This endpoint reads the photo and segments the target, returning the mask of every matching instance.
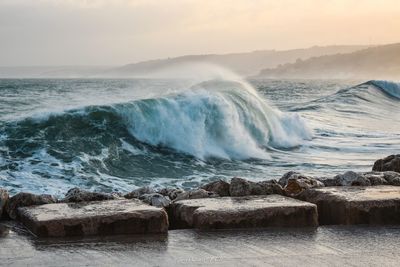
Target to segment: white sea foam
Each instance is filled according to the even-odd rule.
[[[132,135],[141,141],[154,145],[163,145],[199,158],[216,157],[228,159],[263,158],[270,158],[265,148],[270,147],[291,147],[301,145],[305,140],[311,139],[312,134],[301,117],[297,114],[283,113],[272,107],[263,99],[257,93],[251,86],[244,82],[233,81],[214,80],[200,83],[180,94],[154,99],[136,101],[115,107],[126,121]]]

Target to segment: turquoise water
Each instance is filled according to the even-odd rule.
[[[24,191],[61,195],[74,185],[92,190],[127,192],[138,186],[148,185],[156,187],[171,186],[190,188],[214,179],[228,179],[235,176],[256,180],[279,178],[282,174],[290,170],[297,170],[315,176],[331,176],[347,170],[362,171],[370,170],[375,159],[398,152],[400,147],[400,88],[398,83],[387,81],[311,81],[245,80],[232,78],[195,81],[166,79],[94,80],[48,80],[44,79],[0,80],[0,187],[5,187],[13,193]]]

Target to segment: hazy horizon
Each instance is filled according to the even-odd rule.
[[[399,42],[398,31],[400,24],[399,14],[400,4],[393,0],[379,1],[367,0],[363,1],[349,0],[324,1],[310,0],[299,1],[285,0],[280,2],[259,0],[249,1],[206,1],[184,0],[169,1],[117,0],[113,1],[95,0],[91,1],[69,0],[52,1],[48,0],[31,1],[27,0],[2,0],[0,4],[0,33],[2,37],[0,44],[0,66],[117,66],[147,60],[195,54],[219,54],[236,53],[263,50],[285,50],[317,46],[340,45],[373,45]]]

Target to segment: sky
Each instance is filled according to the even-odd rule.
[[[164,58],[190,54],[226,53],[271,49],[283,50],[308,47],[316,45],[355,44],[380,44],[400,42],[400,0],[225,0],[0,0],[0,66],[90,65],[101,65],[106,66],[121,65],[149,59]]]

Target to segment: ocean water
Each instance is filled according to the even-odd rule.
[[[92,190],[107,192],[127,192],[139,186],[149,185],[155,187],[176,186],[188,189],[216,179],[228,179],[237,176],[253,180],[277,179],[287,171],[294,170],[321,177],[330,177],[348,170],[359,171],[369,171],[375,159],[400,151],[400,84],[392,81],[325,81],[245,80],[229,75],[217,78],[185,79],[58,79],[54,80],[40,79],[0,79],[0,186],[8,189],[12,194],[22,191],[62,195],[70,188],[76,186]]]

